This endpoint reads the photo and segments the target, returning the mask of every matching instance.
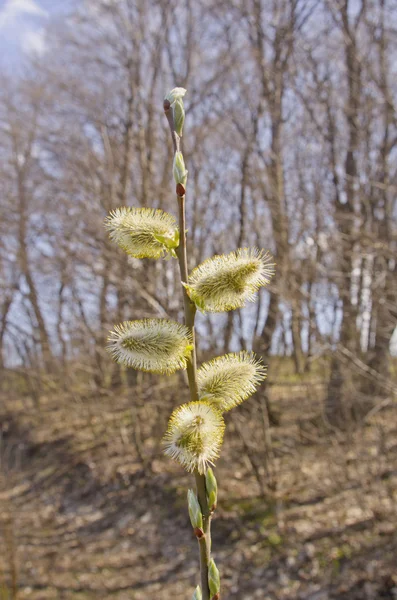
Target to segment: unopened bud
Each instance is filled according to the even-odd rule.
[[[211,598],[216,598],[220,591],[220,579],[219,572],[213,559],[211,559],[209,564],[208,577],[208,582],[211,595]]]
[[[173,169],[173,173],[174,179],[176,184],[181,184],[186,188],[186,184],[188,172],[185,167],[183,156],[180,151],[175,153],[174,158]]]
[[[202,600],[202,594],[200,586],[197,586],[195,590],[193,595],[192,600]]]
[[[174,127],[177,134],[182,138],[183,129],[185,118],[185,112],[183,102],[180,98],[179,100],[176,100],[173,106],[173,111]]]
[[[209,508],[211,511],[215,510],[217,503],[217,482],[214,474],[212,469],[208,467],[206,474],[206,487],[208,503]]]
[[[196,528],[202,531],[203,525],[202,515],[200,506],[197,498],[195,494],[192,490],[189,490],[187,495],[188,501],[188,507],[191,524],[195,531],[196,537],[203,537],[196,534]]]
[[[173,88],[170,92],[169,91],[165,97],[165,101],[166,100],[171,104],[172,104],[176,101],[182,99],[185,95],[187,91],[185,88],[179,87],[175,87],[177,88]]]

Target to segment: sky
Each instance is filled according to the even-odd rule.
[[[20,63],[24,56],[35,54],[41,55],[46,52],[45,29],[50,18],[60,16],[71,7],[73,0],[0,0],[0,65],[11,70]]]
[[[0,68],[4,68],[8,71],[18,70],[18,66],[22,64],[24,57],[41,56],[46,53],[46,27],[52,18],[62,19],[62,15],[68,12],[77,0],[0,0]],[[393,354],[397,354],[397,327],[392,342]]]

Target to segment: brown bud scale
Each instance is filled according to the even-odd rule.
[[[214,596],[213,596],[211,600],[219,600],[220,598],[220,594],[219,592]]]
[[[194,533],[197,539],[202,539],[204,537],[204,533],[202,529],[197,527],[195,528],[194,529]]]
[[[176,186],[176,193],[179,197],[183,197],[185,194],[185,189],[183,185],[184,184],[178,183]]]
[[[171,105],[168,99],[165,99],[163,104],[164,110],[164,111],[168,111],[169,110]]]

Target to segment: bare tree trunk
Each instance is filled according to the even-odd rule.
[[[18,238],[19,244],[19,263],[22,275],[24,276],[28,289],[28,295],[34,314],[36,321],[36,327],[38,331],[40,342],[43,360],[46,370],[50,373],[53,360],[51,348],[44,318],[39,303],[37,290],[30,267],[28,255],[27,238],[27,204],[25,188],[24,175],[21,169],[17,165],[17,176],[18,192],[19,212],[18,216],[19,228],[19,234]]]
[[[373,303],[376,307],[375,332],[375,343],[369,354],[368,366],[372,368],[385,378],[389,377],[390,349],[391,338],[397,325],[397,269],[392,240],[393,236],[393,205],[395,193],[391,185],[390,165],[395,157],[390,155],[396,144],[397,140],[391,140],[391,134],[395,113],[393,100],[388,81],[387,56],[387,40],[385,28],[386,23],[385,2],[382,0],[380,4],[381,10],[378,39],[379,63],[379,86],[383,99],[383,129],[384,133],[379,155],[379,170],[377,179],[384,185],[372,190],[373,207],[371,217],[375,228],[374,237],[381,239],[383,243],[375,258],[373,268]],[[369,395],[385,395],[386,391],[379,383],[379,379],[374,378],[369,381],[367,390]]]
[[[13,295],[9,294],[5,296],[1,309],[0,332],[0,371],[4,369],[4,337],[6,332],[7,326],[7,317],[11,308],[13,300]]]
[[[339,190],[339,182],[334,165],[334,179],[336,191],[336,207],[335,218],[338,225],[340,240],[340,257],[338,281],[339,296],[342,304],[342,321],[340,327],[339,344],[354,353],[358,347],[358,338],[356,325],[357,313],[357,307],[352,304],[352,277],[354,253],[354,243],[356,191],[358,179],[357,158],[356,154],[359,140],[358,122],[361,92],[360,61],[356,45],[355,32],[349,21],[349,0],[345,0],[339,7],[344,42],[345,60],[348,82],[348,98],[346,108],[346,116],[348,131],[348,146],[344,168],[345,192],[345,198],[342,202]],[[325,404],[325,414],[328,421],[335,426],[343,424],[347,416],[347,407],[343,405],[347,400],[347,395],[344,391],[344,385],[349,383],[350,372],[344,368],[337,353],[333,353],[331,363],[331,372]],[[332,147],[335,141],[331,140]],[[330,135],[335,132],[331,130]]]
[[[377,313],[376,318],[375,341],[374,347],[370,352],[370,357],[368,361],[368,366],[375,370],[382,376],[388,378],[391,354],[390,356],[390,342],[395,329],[397,325],[397,307],[396,303],[397,291],[397,270],[394,260],[394,267],[390,268],[387,263],[392,263],[392,260],[378,259],[380,275],[383,280],[377,290]],[[364,389],[370,396],[377,395],[383,396],[389,392],[380,384],[378,379],[372,378],[364,384]],[[376,275],[376,267],[375,270],[375,278],[379,281]]]

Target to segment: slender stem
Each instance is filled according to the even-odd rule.
[[[202,594],[203,600],[209,600],[210,594],[208,584],[208,569],[211,556],[211,520],[212,516],[208,506],[205,482],[205,476],[196,472],[195,475],[197,496],[202,510],[203,522],[203,529],[204,535],[199,541],[201,582]]]
[[[200,505],[203,518],[203,526],[204,536],[198,540],[200,555],[200,567],[202,596],[203,600],[210,600],[210,594],[208,584],[208,569],[210,560],[211,544],[211,534],[210,530],[211,518],[207,500],[205,476],[195,472],[196,486],[197,495]],[[188,362],[187,370],[191,399],[193,402],[199,400],[197,381],[196,350],[195,329],[194,324],[196,309],[195,305],[191,301],[184,287],[183,291],[185,318],[185,325],[191,329],[193,340],[193,348],[190,360]],[[179,209],[180,244],[177,251],[182,282],[186,284],[188,277],[186,238],[185,205],[185,197],[177,196]]]
[[[207,500],[207,493],[205,487],[205,475],[201,475],[196,470],[195,474],[197,495],[203,517],[203,527],[204,535],[198,541],[200,553],[201,592],[204,600],[210,600],[210,593],[208,585],[208,570],[211,554],[211,517]],[[197,383],[196,344],[196,339],[194,327],[194,321],[196,313],[196,307],[191,301],[186,291],[185,287],[183,287],[183,302],[185,310],[185,325],[191,329],[193,340],[193,350],[187,368],[187,373],[189,384],[191,401],[195,401],[199,399]],[[187,284],[188,272],[187,266],[186,235],[185,196],[177,196],[179,209],[179,233],[180,237],[179,246],[177,251],[182,282]]]
[[[188,362],[187,371],[190,391],[192,401],[196,401],[199,399],[197,383],[197,369],[196,350],[195,329],[194,325],[196,310],[194,303],[192,303],[184,286],[183,293],[185,320],[185,325],[191,329],[193,340],[193,348],[190,360]],[[185,206],[185,196],[177,196],[179,211],[180,244],[177,250],[181,279],[182,283],[187,283],[188,277],[187,255],[186,242],[186,229]]]
[[[201,580],[202,600],[210,600],[210,594],[208,582],[208,573],[211,551],[211,513],[208,506],[206,489],[205,476],[200,474],[196,471],[195,474],[197,497],[200,505],[203,518],[203,527],[204,535],[198,540],[200,555],[200,566]],[[195,328],[194,324],[195,322],[196,306],[190,299],[184,286],[183,286],[183,293],[185,324],[191,331],[193,339],[193,349],[187,367],[187,371],[191,400],[195,401],[199,400],[197,380],[197,369]],[[178,258],[181,279],[182,283],[187,283],[188,279],[188,268],[187,255],[186,232],[185,195],[181,196],[177,195],[179,222],[180,242],[176,251]],[[172,111],[170,107],[164,109],[170,128],[172,137],[174,153],[180,150],[180,138],[176,132],[174,126]]]

